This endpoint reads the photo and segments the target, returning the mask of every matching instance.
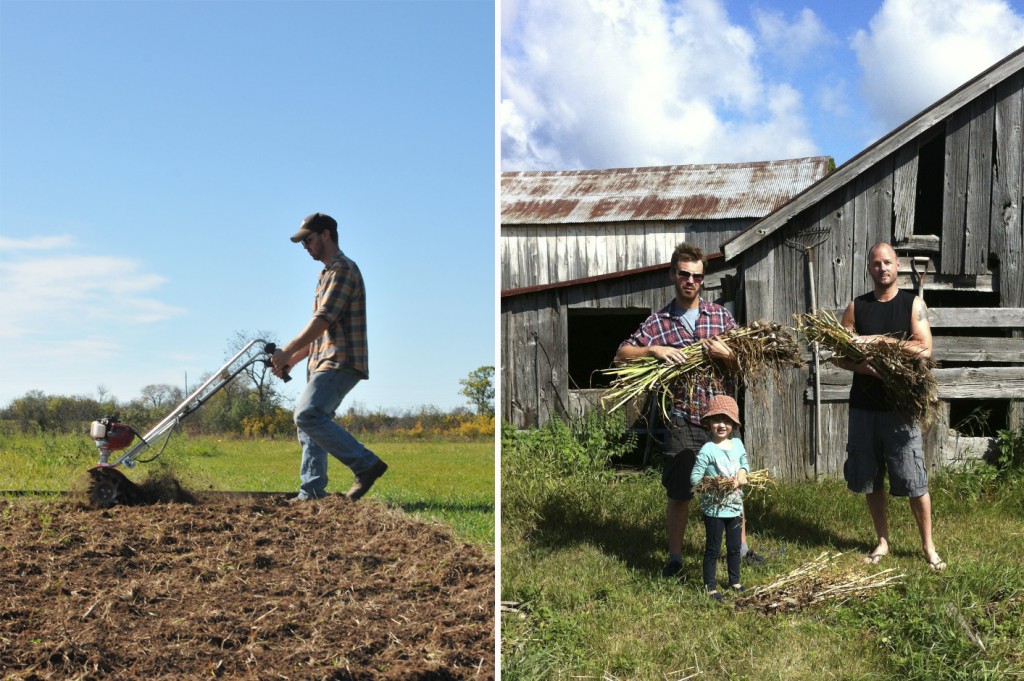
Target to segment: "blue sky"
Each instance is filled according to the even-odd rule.
[[[560,0],[504,0],[501,4],[500,110],[501,164],[503,170],[601,168],[760,160],[828,155],[840,164],[1024,43],[1024,0],[836,0],[728,2],[724,0]],[[587,35],[587,40],[565,40],[573,35]]]
[[[348,403],[371,409],[465,406],[458,381],[479,366],[494,365],[495,8],[483,0],[391,2],[75,2],[2,0],[0,12],[0,406],[32,389],[62,395],[95,395],[100,385],[123,401],[135,399],[146,384],[191,382],[220,366],[236,332],[268,331],[283,343],[297,334],[309,318],[319,265],[288,238],[311,212],[327,212],[339,220],[341,248],[360,265],[369,291],[370,378],[354,390]],[[287,385],[285,396],[296,397],[304,380]]]

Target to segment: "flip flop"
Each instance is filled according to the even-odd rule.
[[[884,553],[877,553],[873,551],[864,557],[864,562],[871,565],[878,565],[883,558],[889,555],[888,552]]]
[[[928,561],[928,567],[932,570],[936,572],[941,572],[946,569],[947,565],[941,558],[937,553],[934,555],[934,559]]]

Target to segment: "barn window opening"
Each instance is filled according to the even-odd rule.
[[[567,353],[570,388],[577,389],[601,388],[610,386],[611,379],[600,371],[611,366],[615,354],[622,341],[631,335],[650,314],[649,310],[627,309],[569,309],[567,319]]]
[[[941,236],[945,165],[945,132],[943,128],[934,137],[920,145],[918,153],[918,163],[913,234],[918,235],[934,235]]]
[[[973,367],[996,366],[1013,358],[1006,356],[1005,346],[990,344],[987,339],[1009,337],[1010,329],[974,321],[974,325],[932,326],[933,344],[933,355],[942,369],[969,369]],[[948,400],[950,427],[964,437],[995,438],[999,431],[1008,428],[1010,417],[1010,401],[1006,399],[966,399],[954,398]],[[953,308],[985,310],[990,309],[997,314],[1000,306],[999,293],[990,291],[952,290],[930,290],[926,288],[924,297],[929,309]]]
[[[1000,308],[999,292],[959,290],[930,290],[926,288],[924,296],[925,303],[930,309],[943,308]],[[988,326],[972,327],[937,327],[932,325],[932,336],[1004,337],[1007,333],[1007,329],[999,327]]]
[[[952,428],[964,436],[973,437],[997,437],[1000,430],[1008,429],[1009,400],[950,400],[949,422]]]

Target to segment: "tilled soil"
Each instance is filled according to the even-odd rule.
[[[484,550],[453,538],[444,527],[423,523],[368,499],[354,504],[340,495],[316,502],[287,503],[284,497],[208,497],[189,503],[169,503],[98,510],[72,499],[53,501],[0,499],[0,676],[6,679],[175,679],[194,678],[269,679],[486,679],[494,677],[494,560]]]

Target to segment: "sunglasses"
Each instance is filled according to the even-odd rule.
[[[676,270],[675,275],[676,273],[677,278],[683,281],[690,280],[692,279],[695,283],[699,283],[703,282],[704,278],[704,274],[697,273],[693,273],[685,270]]]

